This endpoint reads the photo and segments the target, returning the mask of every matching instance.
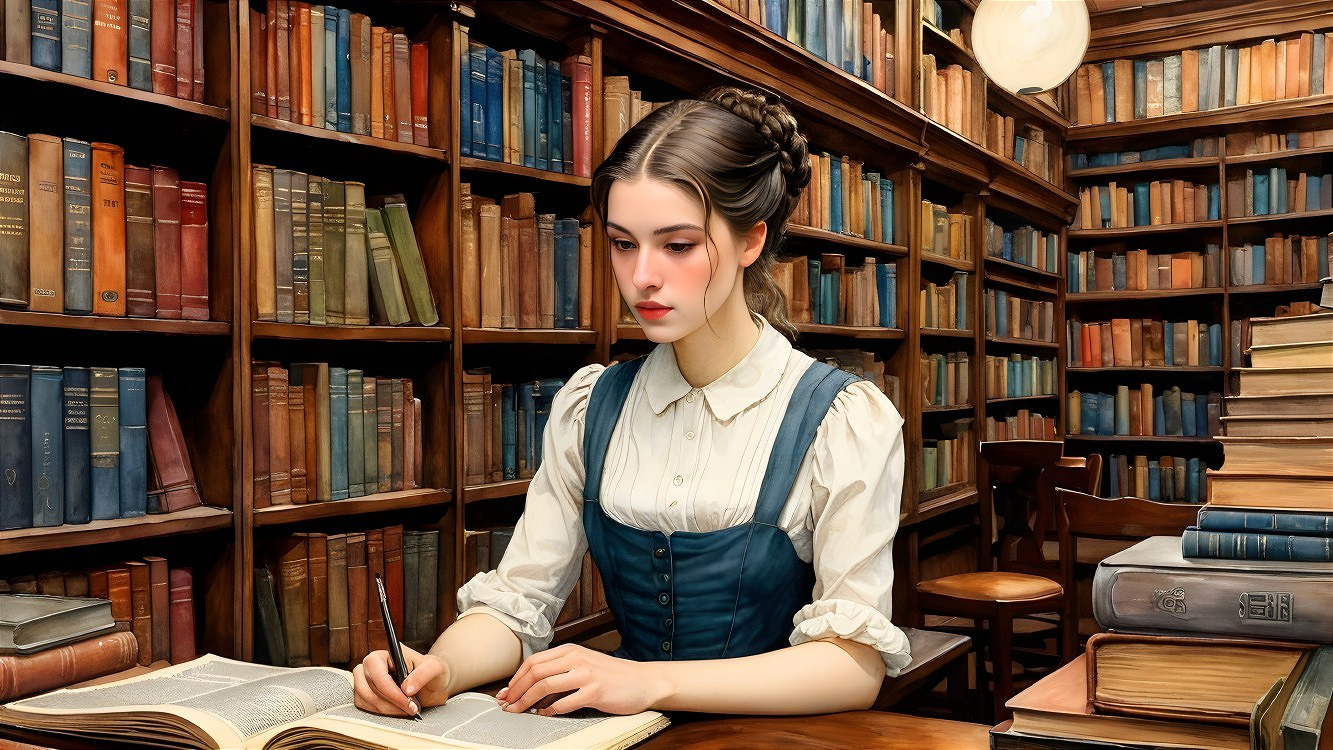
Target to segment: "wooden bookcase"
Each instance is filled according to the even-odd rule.
[[[602,76],[625,73],[652,100],[699,93],[715,83],[737,83],[773,93],[792,108],[814,148],[862,160],[896,181],[896,245],[796,226],[787,243],[788,253],[839,252],[899,263],[899,327],[893,330],[803,325],[800,346],[867,349],[880,354],[901,384],[907,458],[900,531],[897,620],[912,621],[911,586],[933,569],[919,565],[959,523],[971,523],[978,499],[975,482],[922,498],[919,476],[922,422],[941,418],[923,413],[919,357],[925,340],[937,351],[967,350],[971,355],[971,404],[956,413],[974,418],[974,442],[987,412],[1007,406],[984,398],[983,354],[1032,349],[1008,341],[985,341],[982,295],[992,282],[1061,298],[1060,276],[985,260],[978,229],[990,208],[1050,232],[1067,225],[1076,201],[1066,190],[923,117],[919,109],[920,8],[915,0],[875,1],[876,11],[894,17],[897,99],[883,93],[713,1],[571,0],[565,2],[345,3],[380,24],[402,26],[412,40],[430,42],[429,145],[410,145],[277,121],[251,109],[248,9],[264,7],[262,0],[204,0],[207,90],[200,104],[0,61],[0,83],[13,100],[43,104],[3,110],[0,128],[119,143],[136,161],[166,164],[209,184],[211,320],[207,322],[111,319],[0,310],[0,329],[14,362],[142,366],[163,374],[182,420],[207,509],[140,520],[0,532],[0,567],[20,573],[95,564],[151,553],[194,567],[201,649],[248,660],[254,654],[252,569],[274,536],[297,531],[339,532],[397,523],[441,530],[439,629],[452,621],[464,529],[513,523],[521,511],[527,480],[463,487],[462,372],[489,367],[499,382],[570,375],[580,366],[646,350],[641,332],[615,324],[618,310],[603,234],[588,204],[588,179],[459,156],[459,40],[462,33],[498,49],[531,47],[553,57],[577,52],[593,59],[593,163],[602,155]],[[402,192],[407,198],[442,321],[435,327],[310,326],[256,321],[251,167],[262,163],[367,184],[367,195]],[[375,368],[375,375],[412,377],[423,404],[424,488],[319,504],[254,509],[250,364],[255,361],[324,361],[341,366]],[[521,190],[536,193],[539,208],[594,224],[593,328],[589,330],[461,329],[459,187],[463,182],[490,198]],[[920,199],[941,188],[966,203],[978,230],[967,269],[973,324],[969,332],[937,336],[921,330],[916,291],[938,264],[920,257]],[[1063,134],[1062,117],[1047,105],[1001,94],[981,93],[979,100],[1043,121],[1050,132]],[[610,616],[601,612],[558,628],[557,639],[569,640],[610,628]]]

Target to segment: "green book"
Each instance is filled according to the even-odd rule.
[[[1330,702],[1333,697],[1333,646],[1324,645],[1310,659],[1291,696],[1281,722],[1281,735],[1286,750],[1317,750],[1320,746],[1322,729],[1328,721]]]
[[[370,299],[368,275],[368,260],[365,194],[365,185],[359,182],[346,182],[345,187],[345,209],[344,312],[347,325],[370,325]]]
[[[347,374],[347,449],[348,497],[357,497],[368,494],[364,484],[364,410],[363,371],[358,369],[348,369]]]
[[[435,325],[440,321],[428,280],[422,255],[418,246],[407,208],[401,196],[392,196],[387,199],[383,208],[390,241],[411,303],[409,307],[413,322],[428,326]]]
[[[402,325],[412,321],[400,279],[400,271],[387,233],[382,210],[368,207],[366,214],[367,244],[370,262],[368,272],[377,321],[386,322],[390,325]]]
[[[935,446],[929,445],[922,446],[923,483],[922,490],[928,490],[933,489],[938,486],[937,481],[938,472],[937,465],[937,450]]]
[[[323,258],[324,300],[326,320],[329,325],[344,325],[347,321],[345,311],[345,286],[346,220],[345,183],[331,180],[324,185],[323,228]]]
[[[307,205],[307,252],[308,274],[308,306],[309,324],[326,325],[326,304],[324,262],[324,190],[329,181],[325,178],[310,176],[308,180]]]

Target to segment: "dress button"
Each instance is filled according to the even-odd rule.
[[[695,399],[694,393],[692,392],[687,395],[686,400],[689,403],[693,403]]]
[[[653,553],[655,558],[660,558],[664,557],[666,553],[666,549],[660,547],[655,549]]]
[[[671,578],[670,574],[665,574],[661,574],[663,584],[669,583]]]
[[[670,601],[670,595],[666,592],[659,594],[658,600],[661,605],[668,605]]]
[[[664,627],[670,628],[673,623],[673,618],[666,618],[663,622]]]
[[[685,435],[686,439],[690,440],[694,439],[695,435],[696,434],[692,431],[688,431]]]
[[[683,477],[680,475],[676,475],[673,479],[673,485],[680,486],[683,482]]]
[[[666,653],[670,653],[671,649],[671,640],[664,640],[661,645],[661,649]]]

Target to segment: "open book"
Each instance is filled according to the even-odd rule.
[[[349,671],[323,667],[289,668],[258,665],[207,655],[189,662],[96,687],[60,690],[0,706],[0,722],[27,729],[51,731],[116,744],[129,737],[162,747],[279,749],[316,747],[345,748],[592,748],[614,750],[627,747],[664,728],[670,721],[657,711],[617,717],[587,710],[556,717],[503,712],[493,697],[469,692],[451,698],[445,705],[423,709],[422,721],[382,716],[362,711],[353,705],[353,678]]]

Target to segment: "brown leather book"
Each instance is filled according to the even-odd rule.
[[[266,3],[265,10],[265,42],[266,46],[265,71],[265,90],[267,101],[265,110],[259,110],[258,114],[264,114],[271,118],[277,118],[278,114],[277,105],[277,29],[276,2]]]
[[[499,326],[503,328],[518,328],[518,292],[522,285],[522,280],[518,272],[519,264],[519,254],[517,224],[511,217],[501,215],[500,219],[499,246],[499,269],[500,287]]]
[[[289,380],[287,370],[281,367],[267,367],[268,406],[269,489],[271,505],[291,504],[291,450],[289,404]]]
[[[160,497],[156,504],[164,514],[201,505],[201,500],[187,447],[174,406],[163,386],[160,376],[152,375],[146,380],[147,417],[152,474],[151,494],[157,493]]]
[[[501,328],[501,291],[503,284],[500,259],[501,207],[490,200],[478,206],[478,216],[476,221],[477,241],[479,256],[479,269],[481,326],[487,328]],[[479,202],[474,195],[474,206]]]
[[[1140,420],[1141,434],[1146,435],[1154,435],[1154,423],[1153,388],[1152,384],[1146,383],[1142,383],[1139,390],[1140,400]]]
[[[517,231],[517,272],[521,281],[517,296],[518,306],[518,328],[536,328],[540,326],[539,305],[539,270],[536,265],[537,255],[537,230],[534,194],[525,192],[507,195],[503,198],[502,213],[514,219]]]
[[[304,433],[306,502],[316,502],[320,500],[319,493],[321,446],[319,439],[319,409],[316,403],[318,391],[317,386],[318,369],[308,364],[300,367],[299,377],[302,394]],[[324,472],[328,473],[326,462]],[[324,410],[327,419],[327,406]],[[293,372],[298,368],[294,365]]]
[[[130,585],[131,631],[139,643],[139,664],[146,666],[153,662],[151,584],[147,563],[137,561],[126,561],[123,565],[127,566]]]
[[[464,482],[465,486],[474,486],[486,483],[487,478],[485,433],[487,416],[485,406],[489,376],[483,373],[468,371],[463,372],[463,396]]]
[[[28,219],[29,311],[59,313],[64,313],[64,284],[63,279],[64,259],[63,144],[60,138],[42,134],[29,134],[28,139]]]
[[[253,113],[263,115],[267,113],[267,95],[266,90],[267,68],[267,20],[264,12],[250,7],[249,12],[250,51],[250,84],[252,101],[251,106]],[[157,81],[157,70],[156,66],[157,54],[157,27],[153,25],[154,39],[154,85],[156,91]],[[160,3],[170,4],[170,0],[154,0],[154,9]]]
[[[28,209],[29,157],[26,137],[12,133],[0,132],[0,172],[6,174],[10,200],[0,204],[0,225],[6,229],[0,236],[0,303],[22,307],[29,305],[29,222]],[[24,13],[29,6],[23,5]]]
[[[190,97],[193,101],[204,102],[205,72],[205,59],[203,26],[204,22],[203,0],[193,0],[192,5],[192,39],[193,45],[192,64],[192,89]]]
[[[363,474],[364,488],[367,495],[379,492],[379,481],[378,408],[376,378],[365,376],[363,372],[362,387],[362,399],[363,407],[362,414]]]
[[[347,664],[351,657],[348,602],[348,534],[327,535],[327,578],[326,595],[327,603],[328,661],[333,664]]]
[[[176,0],[175,29],[176,84],[175,95],[180,98],[190,99],[193,92],[194,46],[194,36],[195,4],[202,0]]]
[[[1193,112],[1198,110],[1199,60],[1199,51],[1195,49],[1189,49],[1181,51],[1181,112]]]
[[[554,328],[555,302],[555,265],[554,232],[555,214],[544,213],[536,215],[536,254],[539,274],[538,301],[538,327],[546,329]]]
[[[429,51],[427,43],[411,43],[410,48],[410,65],[412,142],[421,146],[430,146],[428,121]]]
[[[327,536],[319,533],[309,533],[307,537],[307,554],[309,597],[309,655],[312,665],[329,665],[328,575],[327,544]]]
[[[297,4],[298,18],[298,61],[299,71],[295,78],[300,84],[300,123],[308,126],[313,124],[312,98],[311,17],[310,2],[301,2]]]
[[[397,140],[397,119],[395,93],[395,77],[393,32],[386,28],[382,33],[381,43],[382,55],[382,79],[381,86],[383,94],[383,137],[389,140]]]
[[[1191,266],[1189,253],[1173,253],[1171,259],[1171,288],[1191,288]]]
[[[387,639],[374,582],[377,574],[383,576],[385,564],[383,530],[377,529],[366,532],[367,590],[366,614],[369,649],[373,651],[387,648]]]
[[[579,230],[579,329],[591,329],[592,325],[592,226],[587,224],[581,224]]]
[[[351,132],[361,135],[371,134],[370,126],[371,68],[370,60],[371,50],[371,26],[369,17],[360,13],[351,13],[350,54]]]
[[[291,95],[292,91],[290,25],[290,5],[288,0],[273,0],[272,4],[275,9],[276,28],[275,33],[275,45],[276,57],[275,64],[277,87],[277,119],[291,121]]]
[[[1276,80],[1278,68],[1276,40],[1268,39],[1259,44],[1260,60],[1259,67],[1261,72],[1260,83],[1260,101],[1273,101],[1279,98],[1276,88]]]
[[[139,645],[133,634],[126,632],[112,632],[27,655],[0,655],[0,701],[9,701],[132,668],[139,660]]]
[[[92,31],[91,35],[92,51],[92,80],[128,85],[127,73],[128,55],[128,0],[94,0],[92,11]]]
[[[279,601],[288,656],[288,666],[310,666],[310,600],[308,560],[307,556],[308,534],[296,533],[278,542],[275,558],[279,574]]]
[[[350,651],[349,663],[353,664],[360,663],[370,651],[368,629],[369,601],[368,594],[368,569],[366,551],[366,535],[362,533],[348,533],[347,538],[347,604]]]
[[[424,487],[423,440],[423,425],[422,402],[420,398],[413,398],[414,443],[412,447],[414,472],[412,487]]]
[[[156,313],[155,288],[155,260],[151,173],[147,168],[126,165],[124,169],[126,226],[126,310],[128,315],[139,317],[154,317]]]
[[[65,586],[65,596],[86,597],[89,595],[89,583],[87,574],[80,572],[64,572]]]
[[[393,51],[394,85],[393,89],[394,113],[396,128],[396,140],[403,143],[413,143],[413,135],[411,101],[410,47],[407,37],[401,33],[394,33],[393,38]]]
[[[1100,339],[1101,366],[1109,367],[1114,365],[1114,355],[1112,325],[1108,322],[1099,325],[1098,328]]]
[[[148,567],[152,647],[150,662],[162,661],[170,659],[171,644],[169,573],[167,559],[155,556],[148,556],[143,559]]]
[[[377,423],[376,428],[377,454],[377,492],[389,492],[392,488],[392,407],[393,403],[392,384],[389,379],[376,379],[376,407]]]
[[[403,552],[402,548],[403,536],[403,528],[400,524],[383,528],[382,532],[384,563],[384,577],[387,597],[395,631],[401,639],[405,633],[405,600]]]
[[[1188,321],[1185,326],[1185,331],[1186,343],[1185,350],[1187,355],[1186,364],[1190,366],[1197,366],[1201,364],[1200,360],[1199,335],[1199,325],[1197,321]]]
[[[97,142],[91,144],[93,163],[91,198],[93,238],[93,314],[98,315],[124,316],[126,312],[125,292],[126,282],[126,240],[123,149],[115,144]]]
[[[1302,54],[1301,41],[1309,34],[1304,34],[1299,38],[1294,38],[1286,41],[1286,50],[1285,60],[1278,63],[1285,73],[1285,89],[1284,98],[1295,98],[1300,95],[1302,76],[1302,70],[1304,73],[1304,86],[1307,96],[1309,88],[1309,77],[1308,63],[1303,67],[1301,62],[1309,60],[1309,50]]]
[[[1113,61],[1113,68],[1115,83],[1115,114],[1114,121],[1119,122],[1129,121],[1134,119],[1133,65],[1132,60],[1123,58]]]
[[[1113,362],[1115,367],[1129,367],[1132,363],[1131,327],[1128,319],[1116,318],[1111,320],[1111,329],[1113,352]]]
[[[470,183],[460,183],[459,217],[461,226],[462,247],[459,262],[461,270],[461,326],[474,328],[481,326],[480,287],[480,263],[477,229],[478,210],[476,202],[479,198],[472,195]]]
[[[372,26],[370,32],[370,114],[369,118],[370,136],[377,138],[384,138],[384,48],[383,39],[385,28],[377,26]]]
[[[65,596],[64,579],[63,574],[59,571],[48,571],[37,575],[36,579],[37,583],[37,592],[42,595],[55,596]]]
[[[181,319],[181,219],[180,181],[177,171],[171,168],[154,166],[152,170],[152,215],[156,317],[164,319]]]
[[[264,364],[253,364],[252,369],[252,407],[251,411],[252,431],[253,508],[259,509],[271,506],[270,432],[268,422],[270,411],[269,404],[268,367]]]
[[[110,599],[109,588],[109,578],[107,569],[95,569],[88,572],[88,596],[93,598]]]
[[[417,441],[416,425],[417,421],[416,408],[416,400],[413,394],[413,385],[411,379],[404,379],[404,415],[403,419],[404,451],[403,489],[411,489],[417,486],[415,481],[416,471],[415,445]]]
[[[1143,320],[1138,318],[1134,318],[1130,320],[1130,337],[1131,359],[1131,366],[1135,367],[1139,367],[1143,366],[1143,347],[1144,341]]]
[[[288,400],[288,432],[291,467],[290,471],[291,483],[291,503],[296,504],[305,504],[308,500],[308,472],[306,462],[305,388],[299,383],[299,373],[289,373]],[[292,376],[298,378],[296,383],[289,382]]]
[[[1098,255],[1094,257],[1094,267],[1096,279],[1096,291],[1108,291],[1112,289],[1113,274],[1112,271],[1112,258],[1108,255]]]
[[[207,186],[201,182],[180,181],[181,207],[181,270],[182,318],[189,320],[209,320],[209,256],[207,194]]]
[[[502,400],[502,388],[500,384],[492,383],[486,391],[485,411],[487,422],[487,434],[488,438],[486,452],[487,482],[500,482],[503,478],[502,459],[503,454],[502,441],[502,411],[500,407]]]
[[[252,171],[254,222],[255,284],[254,288],[255,306],[255,319],[261,321],[276,321],[276,258],[275,169],[266,165],[254,165]]]
[[[403,467],[404,453],[403,430],[403,380],[394,378],[391,382],[391,462],[390,491],[398,491],[403,489]]]
[[[192,572],[190,568],[170,568],[169,573],[170,617],[170,660],[174,665],[195,659],[197,655]]]

